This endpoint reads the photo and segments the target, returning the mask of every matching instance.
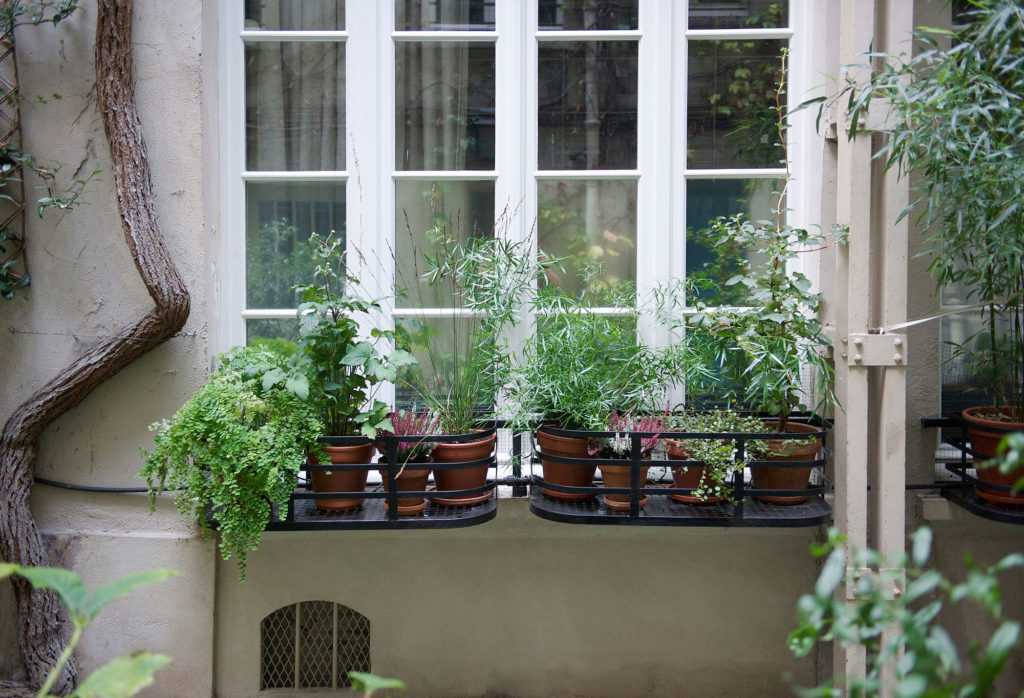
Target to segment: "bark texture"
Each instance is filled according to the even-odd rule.
[[[15,409],[0,434],[0,558],[28,565],[47,565],[47,552],[28,506],[39,439],[45,428],[60,416],[80,403],[99,385],[180,330],[188,317],[190,304],[188,292],[162,239],[155,211],[153,188],[140,119],[135,105],[132,52],[132,0],[98,0],[95,57],[97,99],[110,151],[123,234],[139,273],[156,307],[112,338],[95,345]],[[40,686],[63,646],[65,629],[60,603],[52,593],[36,592],[23,583],[15,583],[19,628],[19,647],[30,686]],[[58,684],[59,693],[67,692],[77,681],[77,666],[71,665]]]

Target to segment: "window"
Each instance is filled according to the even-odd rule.
[[[366,617],[343,605],[326,601],[305,601],[280,608],[263,618],[260,625],[261,670],[260,689],[298,689],[343,688],[351,686],[347,673],[351,671],[370,672],[370,623]]]
[[[594,293],[632,283],[643,298],[657,285],[689,278],[697,282],[727,275],[740,254],[756,258],[757,250],[729,250],[717,245],[708,223],[716,216],[742,213],[761,219],[769,213],[786,168],[771,112],[781,74],[780,56],[793,42],[805,0],[396,0],[372,3],[359,0],[238,0],[221,4],[223,41],[221,125],[224,209],[221,264],[222,348],[261,336],[291,336],[295,302],[291,287],[310,278],[309,234],[331,232],[345,237],[351,270],[374,297],[389,298],[379,322],[437,335],[467,315],[450,297],[424,289],[416,277],[432,243],[426,232],[440,222],[455,236],[503,235],[569,259],[569,273],[551,280],[569,291]],[[650,342],[668,341],[668,333],[644,316],[637,328]],[[743,297],[705,290],[702,300],[711,304],[743,304]],[[799,95],[791,86],[781,97],[795,104]],[[789,190],[789,202],[800,202],[799,191]]]

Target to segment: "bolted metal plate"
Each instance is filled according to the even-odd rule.
[[[849,366],[877,367],[882,366],[905,366],[907,362],[907,336],[902,334],[862,334],[856,333],[851,335],[844,341],[843,352]]]

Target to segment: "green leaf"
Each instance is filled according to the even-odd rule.
[[[139,587],[163,581],[178,574],[174,571],[165,569],[158,569],[138,573],[126,576],[104,586],[99,587],[88,594],[82,606],[81,611],[90,620],[96,617],[100,610],[112,601],[130,593]]]
[[[895,695],[899,698],[918,698],[924,694],[928,687],[926,677],[919,675],[913,674],[902,679],[897,686]]]
[[[306,376],[300,373],[296,373],[289,376],[286,382],[286,389],[293,394],[302,400],[308,399],[309,395],[309,382]]]
[[[129,698],[154,682],[154,673],[171,661],[169,656],[143,652],[127,657],[117,658],[97,669],[85,679],[73,695],[76,698]]]
[[[28,580],[34,588],[53,590],[58,594],[67,608],[74,614],[82,613],[87,592],[79,576],[71,571],[54,567],[34,567],[16,566],[14,572]]]
[[[367,342],[359,342],[350,349],[341,360],[341,363],[346,366],[363,366],[374,354],[374,346]]]
[[[815,586],[815,594],[820,598],[827,598],[832,594],[842,580],[845,573],[845,552],[841,549],[836,549],[828,556],[821,572]]]
[[[927,561],[930,555],[932,540],[932,533],[929,527],[921,527],[915,531],[912,537],[912,560],[917,567],[923,567]]]
[[[268,391],[285,379],[286,375],[283,369],[279,368],[274,368],[264,373],[262,380],[262,387],[264,391]]]
[[[17,573],[20,567],[19,565],[12,563],[0,563],[0,581],[1,581],[12,575]]]
[[[407,687],[400,679],[382,677],[369,673],[353,671],[349,671],[347,675],[355,689],[364,692],[366,696],[371,696],[377,691],[393,689],[398,690],[403,690]]]
[[[397,349],[390,354],[389,359],[390,362],[394,367],[399,368],[416,365],[418,362],[414,355],[406,350]]]

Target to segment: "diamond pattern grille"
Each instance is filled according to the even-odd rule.
[[[268,615],[261,621],[261,690],[275,688],[295,688],[295,637],[296,605],[290,605],[279,609]]]
[[[278,609],[264,618],[261,623],[261,689],[309,689],[350,687],[347,671],[370,671],[370,622],[365,616],[345,606],[326,601],[306,601]]]

